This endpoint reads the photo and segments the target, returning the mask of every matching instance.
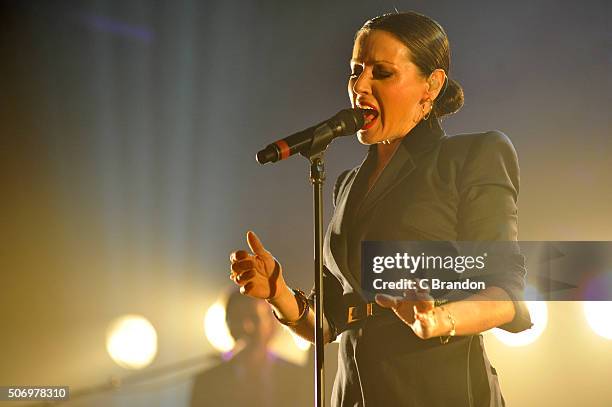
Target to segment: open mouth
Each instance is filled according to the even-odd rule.
[[[372,127],[376,121],[379,115],[379,112],[373,108],[368,106],[364,106],[360,107],[361,110],[364,115],[364,124],[361,129],[362,130],[366,130]]]

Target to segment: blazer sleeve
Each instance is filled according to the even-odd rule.
[[[343,303],[343,289],[341,284],[335,276],[330,272],[328,268],[324,266],[323,273],[324,307],[324,314],[331,331],[330,342],[334,341],[339,334],[346,329],[346,308]],[[334,186],[333,193],[333,203],[335,209],[338,198],[352,170],[345,170],[338,177]],[[314,309],[315,298],[314,297],[315,292],[314,286],[308,298],[311,307]]]
[[[470,146],[457,185],[460,201],[458,209],[458,240],[483,242],[504,241],[510,242],[503,254],[499,254],[495,263],[501,265],[495,271],[481,279],[489,286],[496,286],[502,288],[514,302],[515,316],[512,321],[499,327],[510,332],[519,332],[532,327],[529,312],[524,301],[525,276],[526,272],[525,261],[516,242],[518,237],[518,218],[517,201],[519,189],[519,169],[516,151],[507,136],[497,131],[492,131],[474,139]]]

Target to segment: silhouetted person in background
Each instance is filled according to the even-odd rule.
[[[229,355],[230,359],[211,369],[197,375],[194,380],[190,407],[221,406],[227,407],[240,406],[267,407],[308,406],[312,405],[312,376],[309,370],[283,360],[270,351],[269,345],[275,334],[278,326],[266,302],[241,295],[238,291],[234,291],[229,297],[226,307],[226,321],[231,334],[236,343]],[[235,388],[238,383],[240,389]]]

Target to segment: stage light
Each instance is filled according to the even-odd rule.
[[[514,347],[524,346],[534,342],[539,338],[546,328],[548,320],[548,304],[544,301],[527,301],[526,304],[531,316],[531,318],[533,325],[530,329],[519,333],[512,333],[496,328],[491,331],[496,338],[506,345]]]
[[[272,353],[283,359],[298,365],[305,366],[308,362],[309,349],[310,343],[304,340],[291,331],[288,327],[282,325],[282,329],[279,329],[269,345],[269,348]]]
[[[217,301],[213,305],[209,307],[205,315],[204,322],[204,329],[206,337],[212,346],[217,350],[221,352],[227,352],[233,349],[235,342],[231,336],[225,320],[225,306],[221,301]]]
[[[311,344],[310,342],[302,338],[293,332],[293,331],[289,330],[290,333],[295,344],[300,351],[306,351],[310,348]]]
[[[612,301],[587,301],[582,304],[586,319],[592,330],[598,335],[607,339],[612,339]]]
[[[151,363],[156,355],[157,351],[157,335],[155,329],[147,319],[138,315],[125,315],[112,322],[107,331],[106,347],[109,355],[119,366],[129,369],[140,369],[145,367]]]

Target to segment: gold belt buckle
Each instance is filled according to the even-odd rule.
[[[363,318],[362,316],[361,318],[357,315],[358,306],[350,306],[348,309],[348,323],[351,323]],[[366,306],[366,316],[364,317],[368,317],[373,315],[373,303],[367,303]]]
[[[366,306],[366,315],[368,316],[372,316],[373,314],[373,303],[367,303]]]
[[[354,306],[350,306],[348,310],[348,319],[347,317],[348,323],[351,323],[359,319],[355,314],[357,309],[358,308]]]

